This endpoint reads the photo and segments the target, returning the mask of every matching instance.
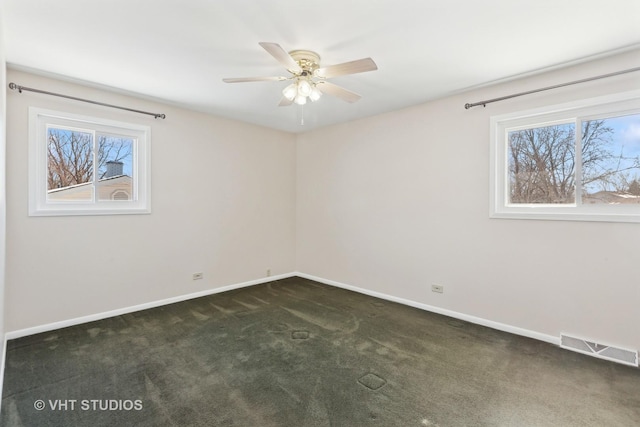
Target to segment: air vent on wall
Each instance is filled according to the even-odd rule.
[[[560,336],[560,346],[567,349],[600,358],[632,366],[638,367],[638,352],[633,350],[624,349],[617,347],[594,342],[562,334]]]

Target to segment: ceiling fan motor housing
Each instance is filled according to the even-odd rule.
[[[295,50],[288,53],[298,64],[302,68],[303,72],[298,75],[304,76],[309,75],[313,75],[313,72],[319,67],[320,57],[316,52],[305,50]]]

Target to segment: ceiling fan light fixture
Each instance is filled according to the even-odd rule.
[[[307,97],[303,95],[299,94],[295,97],[295,98],[294,102],[299,105],[303,105],[306,104],[307,100]]]
[[[298,83],[298,94],[304,96],[309,96],[312,90],[312,87],[309,81],[305,79],[306,80],[300,80]]]
[[[284,88],[283,92],[282,92],[284,97],[289,100],[292,101],[294,100],[298,92],[298,91],[297,87],[295,83],[293,83]]]
[[[322,95],[321,91],[314,85],[311,90],[309,97],[312,102],[319,100]]]

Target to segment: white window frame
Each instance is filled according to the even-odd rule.
[[[147,126],[38,108],[30,106],[29,111],[29,216],[103,215],[124,214],[147,214],[151,212],[150,199],[150,149],[151,127]],[[85,129],[130,137],[135,140],[133,151],[133,200],[97,200],[89,201],[47,200],[47,125],[57,125]]]
[[[536,127],[572,122],[576,122],[580,119],[615,117],[630,114],[640,114],[640,91],[626,92],[541,108],[490,117],[490,218],[560,220],[626,222],[640,222],[640,205],[581,205],[579,199],[580,188],[576,189],[576,203],[570,204],[510,204],[508,198],[509,193],[507,136],[509,131],[525,128]],[[580,156],[577,152],[576,168],[580,168]],[[579,136],[580,128],[576,123],[576,135]]]

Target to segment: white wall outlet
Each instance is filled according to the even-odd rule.
[[[192,280],[198,280],[203,279],[203,273],[201,272],[197,272],[192,274]]]
[[[444,287],[441,285],[436,284],[432,284],[431,288],[432,292],[441,293],[445,292],[444,291]]]
[[[269,277],[271,276],[271,269],[267,269],[266,272],[266,276]]]

